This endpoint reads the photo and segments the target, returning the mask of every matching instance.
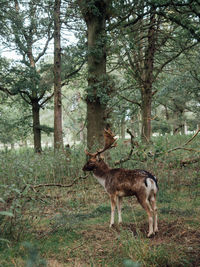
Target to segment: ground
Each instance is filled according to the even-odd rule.
[[[137,168],[143,168],[153,173],[158,178],[159,188],[157,201],[158,209],[158,219],[159,232],[153,238],[147,238],[148,224],[147,215],[134,197],[124,198],[122,211],[123,225],[117,225],[117,213],[114,228],[109,228],[110,214],[110,201],[108,196],[101,185],[90,175],[85,179],[78,180],[75,184],[72,180],[83,174],[80,167],[74,168],[75,164],[82,167],[85,160],[79,161],[77,152],[74,162],[66,162],[65,158],[53,161],[44,155],[34,155],[31,160],[32,153],[22,161],[22,154],[19,161],[13,159],[13,155],[5,160],[5,156],[2,157],[3,163],[0,175],[3,182],[1,194],[5,195],[9,201],[5,203],[0,199],[0,210],[13,210],[13,216],[0,216],[0,229],[2,234],[0,238],[0,266],[5,267],[15,266],[19,267],[30,266],[38,267],[42,266],[55,267],[102,266],[163,267],[200,267],[200,203],[199,164],[182,167],[175,164],[182,155],[176,159],[167,155],[163,160],[152,160],[139,163],[128,161],[126,167],[133,165]],[[26,179],[31,179],[31,184],[53,183],[56,176],[56,182],[63,184],[73,184],[68,188],[46,186],[32,189],[27,182],[25,190],[21,183]],[[66,177],[66,170],[60,169],[65,164],[71,164],[72,168]]]

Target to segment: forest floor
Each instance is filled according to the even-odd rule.
[[[123,221],[122,225],[117,225],[117,212],[115,219],[116,223],[113,228],[109,228],[110,212],[110,203],[109,198],[101,185],[90,175],[85,179],[81,179],[75,184],[69,188],[49,187],[42,187],[36,190],[28,189],[20,194],[18,201],[19,210],[18,215],[0,221],[2,236],[0,236],[0,266],[5,267],[15,266],[19,267],[26,266],[46,266],[50,267],[79,266],[135,266],[152,267],[156,266],[165,267],[169,266],[200,267],[200,198],[199,163],[180,168],[176,167],[170,168],[163,162],[149,164],[146,168],[159,178],[159,190],[157,202],[158,206],[159,230],[158,234],[151,238],[147,238],[148,222],[146,213],[137,202],[136,198],[123,198],[122,215]],[[23,197],[27,201],[20,202]]]
[[[10,244],[0,252],[0,266],[46,266],[52,267],[61,266],[138,266],[136,265],[128,265],[131,261],[141,263],[141,266],[200,266],[200,199],[196,197],[191,196],[187,188],[182,187],[180,191],[166,190],[160,198],[158,196],[159,222],[159,233],[151,239],[146,237],[148,228],[147,217],[145,213],[134,198],[125,198],[122,213],[124,223],[121,225],[116,224],[114,228],[109,229],[110,209],[110,205],[108,197],[101,186],[91,181],[93,186],[88,185],[86,180],[82,185],[83,190],[64,190],[58,189],[43,191],[46,196],[45,203],[38,201],[38,205],[31,212],[24,210],[23,217],[23,222],[29,230],[26,235],[23,231],[23,229],[19,229],[21,237],[19,235],[20,242],[14,242]]]

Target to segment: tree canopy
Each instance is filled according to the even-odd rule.
[[[162,1],[158,0],[140,1],[92,1],[88,0],[72,1],[60,1],[60,9],[55,9],[57,1],[27,1],[15,0],[9,2],[1,1],[0,22],[0,36],[2,43],[1,47],[0,68],[1,114],[0,118],[1,132],[1,144],[15,143],[33,136],[35,152],[41,151],[43,141],[41,136],[42,132],[50,133],[57,128],[58,116],[54,114],[54,126],[50,119],[41,124],[41,111],[48,118],[53,117],[51,110],[56,110],[52,103],[55,92],[55,83],[60,89],[60,99],[56,104],[63,109],[60,120],[64,126],[58,126],[58,136],[68,143],[80,140],[87,143],[89,148],[101,144],[102,130],[108,124],[115,128],[117,134],[125,138],[125,128],[130,127],[135,134],[145,142],[150,142],[153,132],[161,134],[194,131],[199,123],[198,118],[200,114],[199,75],[199,34],[200,6],[198,1]],[[15,52],[16,57],[10,58],[4,56],[4,50]],[[57,34],[60,34],[60,46],[54,46]],[[56,14],[61,28],[55,32]],[[13,135],[9,137],[4,134],[9,128]],[[18,131],[13,130],[16,124],[21,125]],[[53,55],[57,48],[57,59]],[[57,60],[60,55],[59,69]],[[60,75],[57,81],[55,75]]]

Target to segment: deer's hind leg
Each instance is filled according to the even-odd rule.
[[[157,233],[158,231],[158,221],[157,223],[158,218],[157,211],[156,198],[156,194],[153,193],[150,198],[150,202],[154,215],[154,232]]]
[[[137,196],[137,198],[142,207],[144,208],[147,213],[148,217],[149,227],[148,235],[146,236],[151,237],[153,234],[154,236],[153,221],[153,211],[150,204],[148,197],[147,198],[146,194],[142,194],[144,195]]]

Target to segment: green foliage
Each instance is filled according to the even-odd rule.
[[[26,105],[22,105],[20,102],[7,100],[2,105],[1,103],[0,112],[1,116],[0,117],[0,142],[4,144],[14,144],[14,143],[26,140],[32,130],[31,131],[30,123],[31,119],[30,112]]]
[[[152,122],[152,132],[156,132],[162,134],[170,133],[171,131],[171,127],[169,123],[170,122],[164,121],[158,121],[156,120]]]
[[[68,158],[60,152],[55,153],[48,148],[40,155],[36,155],[31,149],[27,150],[10,151],[9,153],[0,153],[0,178],[1,182],[0,191],[1,198],[0,203],[0,229],[2,233],[0,241],[0,264],[6,267],[12,258],[20,266],[42,266],[59,263],[61,264],[68,263],[87,265],[128,266],[178,266],[194,266],[198,259],[191,256],[194,250],[200,251],[196,242],[198,234],[199,221],[198,177],[199,172],[190,167],[189,168],[169,167],[169,163],[186,156],[187,151],[177,151],[169,156],[164,154],[155,159],[142,156],[142,148],[137,158],[133,157],[130,161],[124,163],[122,167],[147,169],[157,176],[159,183],[158,205],[159,215],[159,234],[151,239],[146,239],[146,232],[148,227],[146,214],[134,200],[126,197],[123,201],[123,226],[116,225],[114,229],[109,229],[110,206],[109,198],[102,188],[93,177],[89,177],[68,188],[44,187],[32,189],[31,185],[54,183],[71,184],[75,178],[83,175],[81,169],[85,161],[85,157],[82,146],[72,147]],[[161,136],[155,138],[153,146],[145,148],[144,155],[154,146],[158,150],[164,152],[172,147],[177,146],[184,142],[189,137],[181,136]],[[114,162],[127,155],[129,147],[125,149],[122,143],[116,148],[110,151],[111,160],[109,164],[114,167]],[[198,145],[198,140],[193,140],[192,146]]]
[[[116,134],[123,136],[125,127],[130,127],[137,137],[140,147],[135,147],[130,160],[123,163],[120,167],[148,169],[159,178],[159,202],[161,233],[151,241],[144,238],[144,214],[134,206],[138,220],[131,225],[126,225],[116,231],[108,230],[107,223],[110,211],[107,197],[91,177],[67,189],[42,187],[35,190],[32,185],[51,183],[70,184],[82,174],[81,168],[85,160],[83,144],[78,147],[72,146],[66,154],[53,152],[51,148],[47,149],[40,155],[35,155],[31,149],[22,149],[10,151],[0,151],[0,230],[2,234],[0,241],[0,265],[7,266],[11,262],[17,266],[38,266],[51,265],[47,260],[58,259],[58,263],[76,266],[82,265],[111,266],[198,266],[194,251],[199,253],[199,246],[195,243],[199,234],[195,227],[199,227],[198,217],[199,197],[199,163],[180,169],[180,161],[191,156],[190,151],[180,150],[171,153],[167,151],[183,144],[188,138],[183,135],[169,136],[170,130],[183,129],[183,122],[189,126],[189,130],[194,131],[199,123],[200,110],[199,79],[199,45],[193,46],[199,38],[199,6],[197,2],[172,3],[168,1],[153,0],[146,2],[136,1],[130,5],[129,1],[116,1],[107,7],[107,21],[106,28],[107,38],[102,33],[93,48],[86,52],[85,27],[79,20],[80,11],[74,2],[71,7],[66,1],[62,7],[62,27],[67,26],[76,31],[77,44],[66,47],[66,40],[62,39],[62,79],[66,87],[62,89],[63,101],[64,134],[67,142],[85,140],[86,110],[85,99],[93,100],[96,98],[107,107],[106,113]],[[9,92],[12,100],[6,95],[0,94],[0,143],[5,144],[23,142],[29,138],[32,125],[28,105],[36,101],[39,108],[45,107],[52,90],[53,78],[52,58],[46,55],[46,49],[53,36],[53,1],[29,1],[25,2],[18,0],[13,4],[5,1],[1,2],[0,19],[0,30],[2,45],[19,52],[21,61],[14,60],[10,61],[0,58],[0,87],[3,92]],[[145,59],[149,46],[155,49],[153,76],[157,79],[153,84],[152,118],[152,131],[166,136],[152,137],[152,143],[147,145],[141,144],[138,137],[141,133],[141,85],[147,65]],[[107,74],[97,79],[95,74],[86,78],[86,68],[82,68],[85,58],[91,55],[95,57],[92,72],[95,73],[95,65],[102,57],[102,48],[106,42],[107,50]],[[83,1],[82,12],[87,17],[91,15],[98,19],[105,1]],[[119,142],[118,147],[110,152],[110,165],[114,167],[117,160],[127,157],[131,147]],[[49,110],[43,113],[45,123],[38,127],[49,135],[52,131],[53,115]],[[152,47],[148,42],[149,36],[149,26],[159,30],[156,35],[156,46]],[[198,155],[199,137],[189,144],[194,157]],[[131,208],[128,200],[124,206],[127,221],[132,221]],[[153,8],[156,13],[156,27],[148,22]],[[29,59],[31,50],[35,66]],[[93,86],[86,86],[87,78]],[[186,46],[191,47],[187,52]],[[30,239],[29,243],[22,242]],[[131,230],[134,225],[136,231]]]

